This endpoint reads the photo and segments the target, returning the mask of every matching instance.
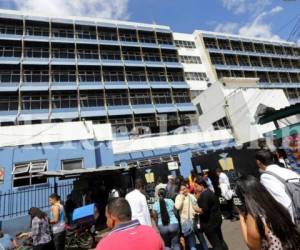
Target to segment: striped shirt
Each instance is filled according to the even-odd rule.
[[[45,244],[50,242],[51,241],[50,228],[47,218],[41,219],[37,217],[34,217],[32,220],[31,231],[30,236],[32,237],[33,241],[33,245],[36,246],[41,244]]]

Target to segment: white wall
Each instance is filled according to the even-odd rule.
[[[270,123],[263,125],[257,125],[254,118],[257,109],[260,103],[276,109],[276,110],[288,106],[289,103],[283,91],[276,89],[272,89],[264,90],[255,88],[243,89],[232,89],[224,88],[220,83],[216,82],[210,87],[202,93],[195,99],[195,103],[200,103],[203,113],[199,118],[199,124],[202,130],[213,130],[212,123],[220,119],[225,116],[229,117],[233,130],[233,134],[238,144],[239,143],[243,143],[261,138],[264,133],[275,129],[274,123]],[[227,112],[225,109],[225,98],[227,101]]]

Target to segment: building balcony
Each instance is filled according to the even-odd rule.
[[[276,88],[274,89],[281,88],[299,88],[300,81],[299,83],[286,82],[288,83],[278,82],[271,83],[269,82],[260,82],[256,85],[260,88]]]
[[[87,117],[103,117],[107,116],[107,111],[105,107],[103,106],[98,106],[96,107],[81,107],[80,111],[80,115],[82,118]]]
[[[170,82],[170,83],[172,87],[172,88],[177,89],[189,89],[189,84],[188,86],[187,82],[183,81],[174,81]]]
[[[106,81],[105,83],[104,81],[104,85],[105,89],[127,89],[128,87],[128,85],[124,82],[126,81],[109,81],[111,82]]]
[[[24,121],[41,120],[48,120],[49,116],[49,109],[33,109],[29,110],[22,110],[19,115],[18,117],[18,121]]]
[[[77,60],[77,64],[83,66],[99,66],[101,65],[101,61],[98,59],[85,59],[81,58]]]
[[[133,105],[131,106],[134,114],[154,114],[156,112],[155,107],[151,104],[145,104],[141,105]]]
[[[43,42],[48,42],[50,41],[50,37],[49,36],[29,35],[25,35],[24,37],[24,41],[28,41]]]
[[[51,90],[77,90],[77,83],[74,81],[70,81],[56,82],[57,81],[53,82],[52,81]]]
[[[183,65],[181,63],[177,62],[164,62],[164,63],[166,67],[175,68],[183,68]]]
[[[60,108],[62,109],[57,108],[53,108],[51,112],[50,119],[71,119],[78,118],[79,116],[78,108]]]
[[[114,60],[106,59],[101,59],[101,64],[104,66],[123,66],[124,64],[122,60],[116,60],[118,59]]]
[[[15,122],[17,117],[17,112],[18,114],[17,110],[7,111],[2,111],[1,109],[0,114],[0,122]]]
[[[26,65],[48,65],[50,60],[49,59],[48,57],[40,58],[42,57],[25,57],[23,60],[23,64]]]
[[[211,53],[219,53],[235,55],[243,55],[254,56],[269,57],[278,58],[295,59],[300,59],[300,56],[296,56],[281,54],[264,53],[245,51],[240,51],[226,50],[222,49],[208,48],[208,51]]]
[[[128,81],[128,85],[129,89],[150,89],[150,86],[148,82],[144,81]]]
[[[124,60],[124,64],[125,66],[140,67],[145,67],[145,63],[141,60]]]
[[[71,44],[75,42],[74,37],[66,37],[52,36],[50,40],[53,43],[69,43]]]
[[[177,108],[174,104],[170,103],[168,104],[155,104],[156,111],[159,113],[170,113],[177,112]]]
[[[0,33],[0,38],[3,40],[8,40],[21,41],[22,39],[22,35],[20,34],[16,34],[4,33]]]
[[[149,81],[151,88],[156,89],[165,89],[170,88],[170,86],[169,82],[165,81],[151,81],[150,82]]]
[[[20,62],[20,57],[0,57],[0,64],[3,64],[8,65],[6,64],[14,65],[18,65]]]
[[[107,107],[108,115],[111,116],[120,116],[129,115],[133,115],[133,112],[129,105],[118,105],[114,106],[109,106]]]
[[[92,81],[94,82],[90,81],[91,82],[85,81],[81,81],[83,82],[79,82],[79,89],[82,90],[95,90],[104,89],[104,86],[102,82]]]
[[[230,65],[225,65],[215,64],[215,68],[221,70],[237,70],[252,71],[256,71],[273,72],[283,72],[300,73],[300,69],[287,68],[283,68],[265,67],[248,66]]]
[[[51,58],[50,62],[52,66],[53,65],[75,65],[76,63],[76,62],[75,58]]]
[[[191,103],[176,103],[176,105],[179,111],[182,112],[196,112],[196,110],[195,106]]]
[[[14,92],[18,90],[19,86],[19,82],[0,82],[0,92]]]
[[[24,91],[47,91],[49,88],[49,82],[23,82],[21,86],[20,87],[21,90]]]

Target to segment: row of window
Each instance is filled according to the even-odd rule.
[[[20,105],[22,110],[48,109],[50,104],[53,109],[70,108],[77,108],[79,103],[81,108],[94,107],[103,107],[105,103],[109,106],[124,105],[129,105],[130,102],[132,105],[153,104],[171,104],[173,99],[175,103],[189,103],[190,99],[189,92],[185,90],[186,91],[174,91],[172,95],[171,95],[170,91],[152,91],[152,94],[148,91],[141,92],[119,93],[106,91],[105,98],[103,93],[99,92],[99,94],[80,94],[79,100],[76,94],[70,94],[58,95],[54,93],[51,98],[51,103],[48,95],[22,96]],[[0,98],[0,111],[11,111],[18,110],[18,96],[4,96]]]
[[[227,77],[232,77],[253,78],[259,78],[259,82],[266,83],[299,83],[300,81],[300,75],[299,73],[279,72],[281,73],[273,72],[265,72],[245,71],[238,71],[230,70],[232,71],[224,70],[217,70],[217,72],[218,78]]]
[[[175,40],[175,43],[176,47],[181,48],[187,48],[192,49],[196,48],[196,46],[194,42],[192,41],[179,40]]]
[[[190,64],[201,64],[201,60],[200,57],[196,56],[180,56],[180,62]]]
[[[258,53],[273,54],[281,55],[298,56],[300,55],[300,48],[298,47],[294,47],[284,46],[269,44],[250,42],[240,41],[236,40],[232,40],[217,38],[219,39],[213,38],[204,37],[204,42],[206,47],[209,48],[227,50],[239,51],[252,52]]]
[[[96,28],[96,26],[91,27],[85,26],[81,26],[81,28],[76,27],[75,30],[72,26],[64,27],[52,27],[51,32],[51,37],[64,38],[73,38],[82,39],[97,40],[97,36],[99,40],[109,40],[120,41],[133,42],[154,43],[172,45],[173,43],[173,38],[171,33],[149,32],[145,31],[131,30],[118,29],[101,27]],[[23,30],[22,26],[19,26],[2,23],[0,26],[0,34],[9,35],[23,35]],[[32,36],[39,36],[50,37],[50,31],[48,27],[40,27],[30,26],[25,28],[25,35]]]
[[[281,58],[261,57],[252,56],[230,55],[225,55],[213,53],[211,55],[211,59],[213,64],[224,65],[245,66],[265,67],[280,68],[300,68],[300,61],[298,60],[286,59]]]
[[[96,71],[90,70],[82,71],[84,70],[79,70],[78,74],[78,78],[79,82],[94,82],[94,83],[103,81],[106,82],[121,82],[126,81],[130,82],[135,81],[137,82],[142,81],[148,81],[152,82],[157,81],[167,81],[171,82],[184,81],[184,76],[182,71],[171,71],[157,70],[153,71],[143,70],[137,70],[133,71],[118,69],[120,70],[115,69],[113,70],[94,70]],[[71,70],[65,71],[52,71],[51,77],[48,70],[25,70],[23,74],[23,82],[49,82],[50,76],[53,83],[54,82],[76,82],[76,71]],[[0,83],[20,82],[20,75],[18,71],[0,71]]]
[[[56,58],[75,59],[76,56],[79,59],[92,59],[99,60],[97,59],[108,60],[124,60],[151,61],[178,62],[178,57],[176,52],[172,52],[164,50],[161,50],[161,54],[159,49],[142,49],[142,54],[140,49],[126,48],[122,47],[121,51],[117,46],[114,50],[113,47],[100,49],[100,54],[98,49],[89,49],[85,48],[83,49],[79,48],[75,54],[75,48],[57,48],[53,47],[51,50],[51,58]],[[24,58],[42,58],[46,59],[49,58],[49,48],[39,47],[26,47],[24,50]],[[14,47],[0,46],[0,57],[21,57],[21,47]]]
[[[42,173],[47,171],[48,169],[48,162],[45,160],[41,160],[37,161],[34,161],[18,163],[15,164],[12,173],[13,183],[13,187],[18,187],[31,186],[33,185],[47,183],[47,177],[42,176]],[[80,169],[84,168],[83,161],[83,159],[74,159],[70,160],[62,160],[61,163],[61,169],[64,170],[73,170]]]
[[[201,72],[185,72],[185,79],[188,81],[207,81],[209,80],[206,74],[207,73]]]
[[[284,89],[285,94],[288,99],[300,99],[300,89],[294,88],[286,88],[288,89]]]

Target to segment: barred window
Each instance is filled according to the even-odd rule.
[[[33,185],[47,183],[47,178],[42,176],[41,172],[43,172],[47,171],[47,161],[43,160],[44,161],[33,161],[15,164],[12,174],[13,176],[13,187],[20,187]]]
[[[200,57],[194,56],[180,56],[180,60],[182,63],[193,64],[201,64],[201,60]]]
[[[197,81],[205,81],[209,80],[206,74],[207,73],[201,72],[185,72],[185,78],[186,80]]]
[[[196,46],[194,42],[192,41],[176,40],[175,39],[175,43],[176,47],[181,48],[187,48],[192,49],[196,48]]]

